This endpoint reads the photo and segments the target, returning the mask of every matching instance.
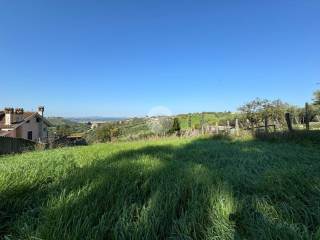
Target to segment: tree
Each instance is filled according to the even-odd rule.
[[[70,135],[72,133],[72,129],[71,126],[63,124],[64,125],[58,125],[56,128],[56,135],[60,137],[62,137]]]
[[[304,113],[304,109],[302,108],[300,108],[296,106],[289,106],[286,111],[289,113],[290,113],[294,120],[296,124],[298,124],[302,122],[303,122]]]
[[[286,112],[289,108],[289,104],[285,103],[278,99],[278,100],[271,101],[266,99],[262,100],[258,98],[256,98],[256,99],[240,107],[239,109],[246,119],[248,119],[250,124],[252,128],[260,123],[265,121],[266,119],[271,120],[277,121],[283,123],[284,123],[285,119],[284,117]]]
[[[307,113],[310,122],[314,121],[316,117],[319,113],[319,105],[309,105],[308,108],[308,115]],[[306,109],[305,111],[304,109],[304,115],[305,113]]]
[[[152,132],[158,136],[164,136],[168,133],[170,133],[171,128],[172,130],[173,123],[173,119],[170,117],[157,117],[155,118],[151,118],[147,123],[148,126],[151,131]]]
[[[314,95],[314,97],[313,102],[314,100],[313,104],[315,105],[318,105],[319,107],[320,103],[320,90],[316,90],[318,91],[315,91],[313,95]]]
[[[176,134],[180,135],[181,128],[179,119],[176,117],[173,119],[173,124],[171,129],[170,131],[171,135],[173,133],[178,133]]]
[[[102,126],[98,128],[97,128],[96,132],[97,140],[100,142],[109,142],[114,138],[118,137],[120,134],[120,129],[113,125],[114,124],[107,123]]]
[[[171,131],[170,130],[171,128],[172,130],[173,122],[172,118],[168,117],[161,117],[160,120],[160,122],[162,130],[161,134],[164,136]]]
[[[266,100],[262,100],[258,98],[255,99],[245,104],[239,108],[239,111],[244,115],[246,119],[248,119],[252,128],[254,127],[254,125],[259,123],[262,119],[262,111],[263,109],[266,105],[268,101]]]
[[[100,142],[106,142],[111,141],[111,139],[110,126],[107,124],[97,128],[96,131],[97,140]]]
[[[270,120],[279,121],[280,123],[284,123],[285,121],[285,114],[288,110],[290,106],[287,103],[283,102],[279,99],[276,100],[272,101],[269,101],[267,99],[263,109],[264,115],[266,117],[270,119]]]

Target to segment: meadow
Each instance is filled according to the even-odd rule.
[[[320,239],[320,157],[319,138],[314,137],[309,141],[281,140],[281,138],[259,140],[252,137],[234,139],[220,136],[185,139],[174,138],[162,140],[113,143],[26,153],[0,157],[0,238],[7,239]]]

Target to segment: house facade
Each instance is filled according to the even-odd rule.
[[[48,142],[48,129],[51,125],[49,121],[44,118],[44,107],[39,107],[37,112],[26,112],[21,108],[12,109],[14,108],[5,108],[4,111],[0,111],[0,136],[4,136],[16,138],[21,138],[37,142]]]

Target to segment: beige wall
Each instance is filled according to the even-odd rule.
[[[17,129],[17,136],[15,137],[21,138],[28,139],[28,132],[31,131],[32,131],[32,139],[33,141],[37,141],[39,139],[40,135],[40,122],[37,122],[36,117],[33,117],[33,118],[28,121],[30,122],[26,122],[19,127]],[[47,135],[48,128],[46,124],[44,123],[42,123],[42,139],[46,139]]]

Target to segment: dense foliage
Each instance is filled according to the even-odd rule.
[[[175,117],[173,120],[173,124],[172,127],[169,132],[172,133],[178,133],[176,134],[180,135],[181,128],[179,118]]]
[[[314,105],[309,105],[308,110],[308,115],[306,115],[306,109],[290,105],[281,101],[282,100],[277,100],[271,101],[266,99],[262,100],[258,98],[245,104],[239,108],[240,114],[241,112],[240,118],[245,125],[247,120],[251,127],[260,125],[264,122],[266,118],[270,122],[268,123],[285,124],[285,113],[290,112],[295,124],[304,123],[306,120],[306,116],[308,116],[310,121],[317,121],[316,117],[319,113]]]
[[[115,124],[111,123],[107,123],[102,126],[97,128],[96,131],[97,140],[100,142],[105,142],[112,141],[112,139],[118,137],[120,133],[120,131],[118,127]]]
[[[243,105],[239,109],[245,119],[248,119],[251,125],[257,125],[262,122],[267,118],[270,120],[274,121],[278,121],[282,123],[284,123],[284,116],[286,111],[287,113],[289,106],[287,103],[283,103],[281,100],[277,100],[271,101],[266,99],[262,100],[258,98],[256,98],[256,99]]]
[[[314,105],[320,105],[320,90],[318,90],[314,92],[314,100],[313,98],[314,102]]]

